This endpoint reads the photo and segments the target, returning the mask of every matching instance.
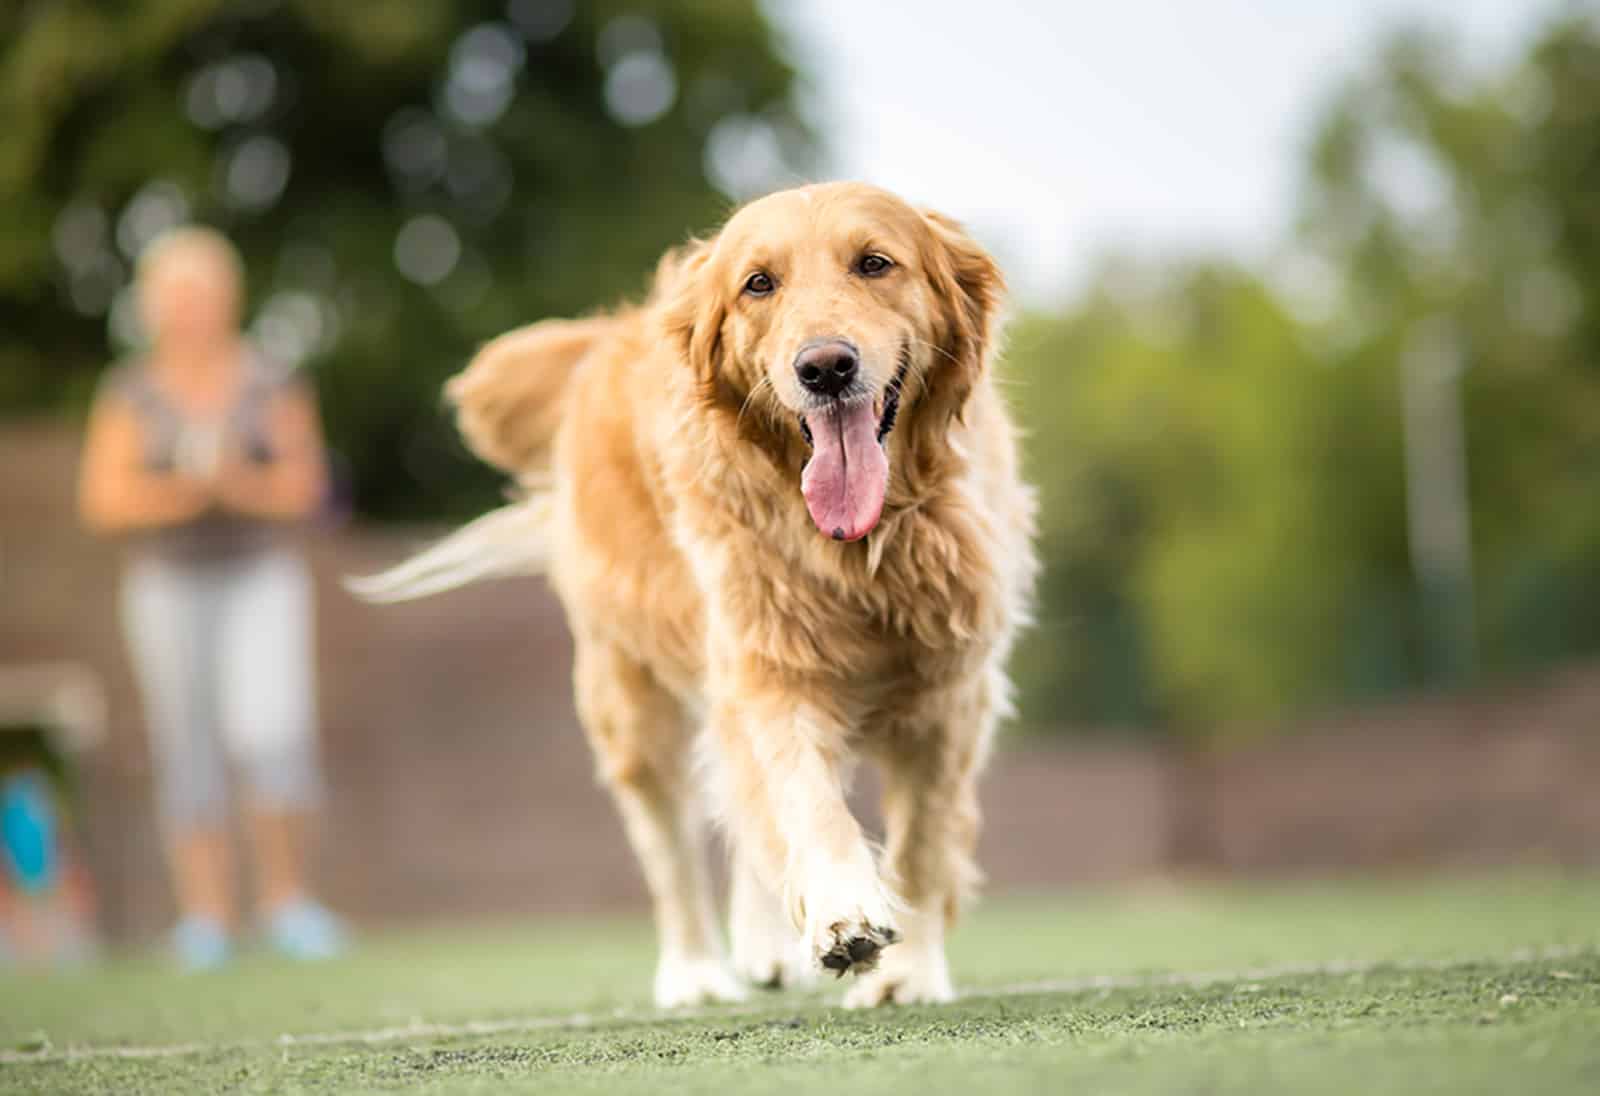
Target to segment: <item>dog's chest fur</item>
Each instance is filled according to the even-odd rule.
[[[702,537],[691,534],[684,545],[695,567],[711,624],[712,659],[753,660],[773,672],[789,677],[825,679],[833,689],[866,686],[870,692],[950,683],[979,669],[1005,641],[1010,606],[999,545],[986,529],[993,524],[953,499],[935,500],[916,509],[891,515],[866,540],[848,545],[830,541],[812,527],[802,506],[782,497],[775,502],[722,513]],[[775,521],[789,526],[781,535],[769,528]]]

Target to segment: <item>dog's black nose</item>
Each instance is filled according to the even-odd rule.
[[[827,396],[839,396],[857,375],[859,368],[859,359],[855,348],[841,340],[830,340],[805,347],[796,357],[794,367],[801,385],[810,392]]]

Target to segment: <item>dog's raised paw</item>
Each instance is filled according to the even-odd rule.
[[[864,921],[834,922],[829,927],[825,948],[819,947],[818,963],[841,978],[847,971],[862,974],[876,969],[882,950],[898,941],[899,933],[892,926],[871,924]]]
[[[855,863],[829,865],[810,874],[798,912],[813,969],[819,968],[841,976],[847,972],[860,973],[874,969],[882,951],[902,938],[895,922],[899,904],[880,882],[865,851]]]

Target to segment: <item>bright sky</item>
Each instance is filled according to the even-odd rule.
[[[1004,259],[1015,287],[1036,301],[1070,289],[1095,254],[1107,246],[1170,250],[1221,247],[1245,256],[1261,254],[1290,221],[1303,144],[1316,108],[1341,76],[1354,72],[1386,29],[1409,19],[1455,28],[1477,64],[1513,53],[1563,0],[978,0],[769,0],[768,10],[791,35],[811,84],[803,101],[831,142],[837,176],[870,180],[961,218]]]

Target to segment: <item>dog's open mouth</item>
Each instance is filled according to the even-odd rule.
[[[833,400],[825,406],[800,416],[801,431],[814,450],[802,473],[802,491],[813,521],[821,531],[839,541],[859,540],[876,525],[882,513],[888,478],[888,460],[882,443],[895,425],[909,359],[902,353],[898,371],[878,399]]]

